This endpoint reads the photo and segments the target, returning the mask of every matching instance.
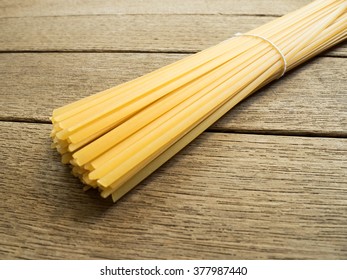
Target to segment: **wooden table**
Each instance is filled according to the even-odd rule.
[[[235,108],[194,142],[117,203],[102,199],[94,192],[83,193],[81,183],[71,175],[69,169],[61,164],[55,151],[50,149],[49,133],[51,128],[49,121],[52,109],[133,78],[224,40],[236,32],[244,32],[305,4],[310,0],[249,0],[245,2],[234,0],[149,1],[109,0],[105,1],[1,0],[0,5],[0,130],[0,194],[0,258],[5,259],[201,259],[347,259],[347,125],[346,44],[338,46],[289,73],[283,78],[260,91]]]

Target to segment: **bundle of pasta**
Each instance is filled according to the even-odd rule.
[[[179,151],[235,105],[255,91],[271,81],[280,77],[287,71],[346,38],[347,17],[346,12],[347,4],[345,0],[318,0],[300,9],[244,34],[238,34],[215,46],[136,79],[54,110],[52,118],[53,128],[52,135],[53,145],[62,156],[62,162],[72,166],[72,173],[80,178],[86,185],[86,189],[91,187],[100,189],[103,198],[112,195],[113,201],[117,200]]]

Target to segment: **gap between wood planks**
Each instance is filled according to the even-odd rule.
[[[83,50],[70,50],[66,49],[68,50],[0,50],[0,53],[6,54],[11,53],[66,53],[107,53],[118,53],[141,54],[188,54],[186,55],[198,53],[196,51],[174,50],[134,50],[130,49],[124,50],[105,50],[101,49],[87,50],[89,49]],[[329,50],[326,51],[316,56],[317,57],[323,57],[342,58],[346,58],[346,56],[337,54],[329,54]]]
[[[17,16],[1,17],[1,19],[7,19],[28,18],[45,18],[49,17],[50,18],[55,17],[53,18],[60,17],[84,17],[89,16],[87,17],[94,16],[129,16],[160,16],[165,15],[186,16],[217,16],[215,15],[224,16],[234,16],[247,17],[251,16],[258,17],[280,17],[284,15],[282,14],[246,14],[248,13],[240,14],[231,14],[219,12],[220,13],[184,13],[186,14],[176,13],[165,14],[157,13],[128,13],[106,14],[108,13],[102,14],[77,14],[55,15],[51,15],[29,16]]]
[[[260,131],[262,130],[249,130],[237,129],[239,130],[227,129],[209,128],[204,132],[215,133],[224,133],[241,134],[258,135],[279,136],[298,137],[321,138],[347,138],[347,133],[337,133],[329,132],[325,133],[319,132],[321,133],[309,132],[302,132],[287,130],[286,131],[268,130]],[[31,124],[51,124],[51,122],[42,120],[25,119],[15,118],[0,118],[0,122],[26,123]]]

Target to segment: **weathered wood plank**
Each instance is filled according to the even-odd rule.
[[[228,38],[237,32],[245,32],[271,20],[273,17],[236,16],[194,15],[101,15],[103,16],[51,17],[23,18],[6,18],[0,19],[0,51],[130,51],[171,52],[194,52],[216,44]],[[346,45],[341,45],[328,52],[329,55],[347,56]]]
[[[100,53],[95,54],[81,53],[66,53],[62,54],[52,53],[34,53],[32,54],[0,54],[0,93],[3,104],[0,114],[0,119],[9,120],[48,121],[53,109],[105,89],[134,78],[177,60],[185,56],[176,54],[134,54]],[[347,75],[344,67],[345,59],[341,58],[316,58],[316,59],[293,71],[281,80],[274,83],[254,95],[232,110],[212,128],[222,130],[274,132],[308,134],[316,133],[318,134],[346,136],[347,128],[347,86],[345,82]]]
[[[299,8],[311,2],[310,0],[283,0],[279,1],[273,0],[249,0],[245,2],[241,2],[237,0],[199,0],[181,1],[163,0],[159,1],[155,0],[148,0],[144,1],[136,0],[105,0],[101,1],[93,0],[65,0],[61,1],[51,0],[2,0],[0,3],[0,17],[16,17],[39,16],[76,15],[124,14],[247,14],[282,15]]]
[[[69,170],[58,162],[58,156],[49,147],[49,125],[0,122],[0,164],[0,192],[2,200],[0,204],[0,258],[60,258],[110,258],[114,259],[151,258],[174,259],[190,258],[215,259],[266,259],[270,258],[327,259],[345,259],[347,255],[347,143],[347,139],[311,138],[205,133],[197,140],[115,205],[98,197],[96,193],[83,193],[79,182],[69,174]]]

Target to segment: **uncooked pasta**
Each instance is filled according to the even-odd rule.
[[[103,198],[111,195],[115,202],[179,151],[238,103],[257,90],[303,62],[347,38],[347,1],[318,0],[296,11],[275,20],[244,34],[238,33],[217,45],[138,78],[54,110],[52,118],[53,128],[51,135],[53,139],[53,146],[62,156],[62,162],[71,165],[73,174],[81,179],[87,189],[91,187],[99,189]]]

